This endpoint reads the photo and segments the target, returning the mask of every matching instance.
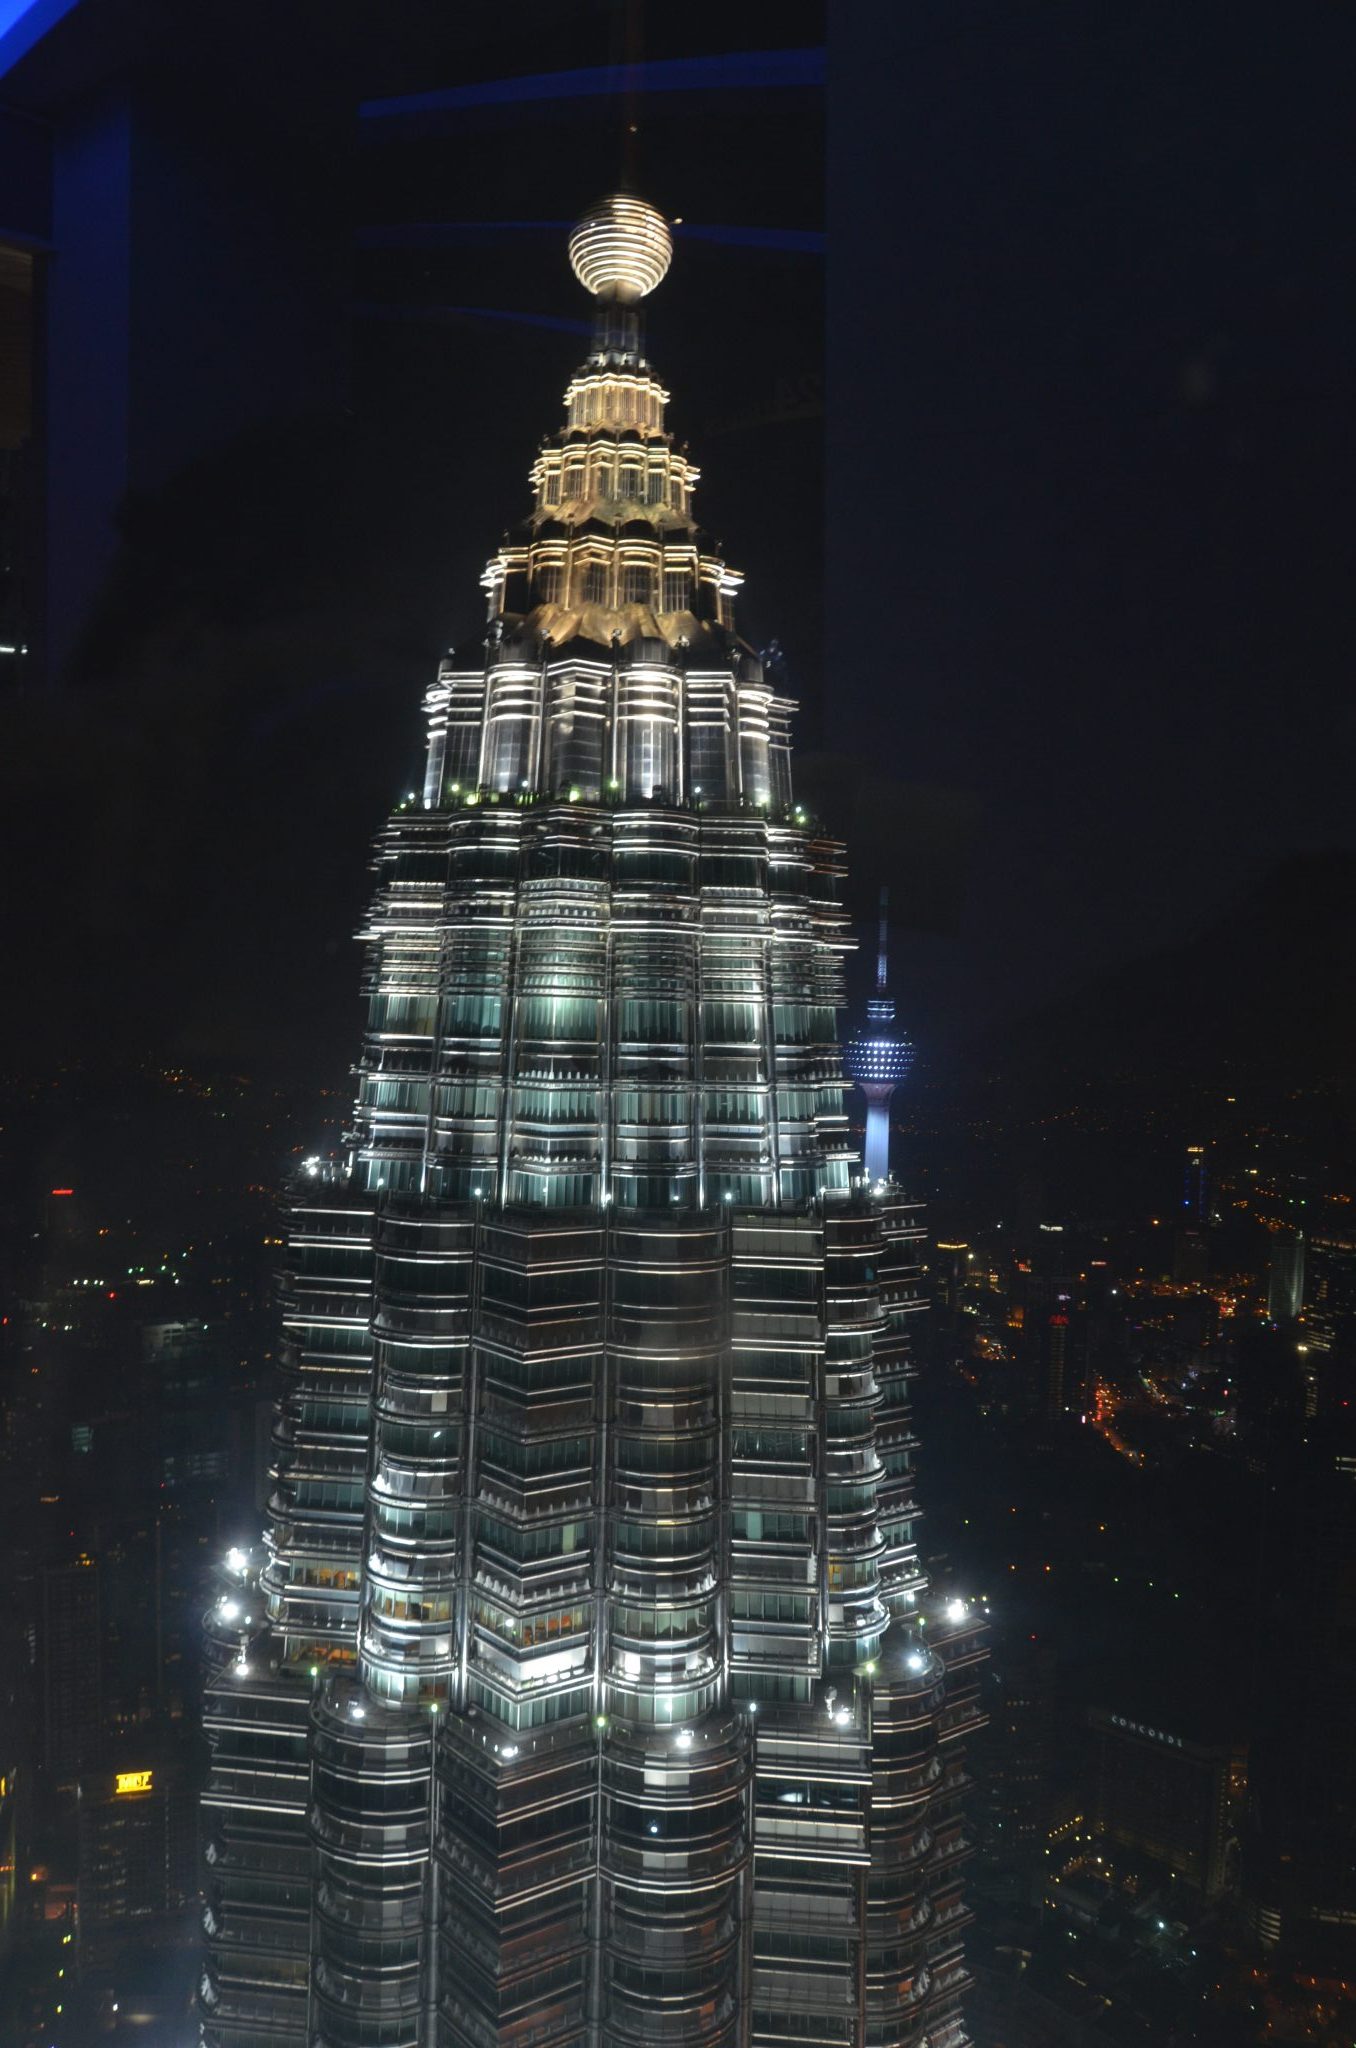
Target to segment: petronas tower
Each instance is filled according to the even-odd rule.
[[[956,1596],[931,1597],[918,1560],[910,1383],[922,1217],[894,1183],[855,1175],[843,1105],[841,852],[794,801],[788,703],[736,632],[739,579],[693,521],[697,471],[664,426],[668,396],[645,358],[637,305],[669,267],[669,231],[652,207],[618,195],[586,215],[570,240],[574,271],[598,303],[593,345],[531,470],[532,509],[486,567],[487,636],[474,666],[448,660],[429,692],[425,788],[381,832],[365,942],[368,1019],[346,1167],[304,1179],[292,1203],[269,1523],[257,1549],[231,1553],[209,1624],[206,1954],[200,2008],[207,2048],[959,2048],[963,2042],[963,1738],[975,1725],[981,1612]]]

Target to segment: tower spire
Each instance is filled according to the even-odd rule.
[[[887,990],[888,972],[888,918],[889,896],[888,886],[882,886],[879,898],[879,912],[876,986],[878,995],[884,996]]]

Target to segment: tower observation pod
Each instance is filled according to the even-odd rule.
[[[844,1055],[844,1072],[860,1087],[867,1103],[864,1171],[869,1185],[889,1181],[890,1108],[895,1091],[910,1071],[915,1053],[911,1040],[897,1025],[894,999],[888,994],[888,889],[881,888],[878,934],[876,988],[866,1007],[866,1026],[851,1037]]]
[[[804,2048],[804,2042],[965,2048],[963,1748],[977,1722],[983,1607],[930,1588],[918,1558],[910,1378],[921,1292],[922,1213],[895,1185],[854,1189],[837,1018],[842,1002],[844,851],[794,801],[791,713],[735,623],[740,579],[694,520],[697,467],[666,427],[667,395],[646,358],[638,306],[670,267],[668,224],[627,193],[590,208],[570,239],[574,271],[597,305],[592,346],[566,389],[564,422],[530,462],[530,505],[486,565],[483,640],[444,662],[425,699],[429,743],[422,799],[401,801],[375,841],[373,902],[361,929],[367,1014],[346,1154],[291,1190],[267,1527],[228,1552],[207,1625],[203,2048]]]

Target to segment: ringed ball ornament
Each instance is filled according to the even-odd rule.
[[[673,256],[670,229],[662,214],[647,202],[629,194],[611,194],[598,202],[577,221],[569,240],[569,259],[576,276],[588,292],[604,301],[631,305],[651,292],[664,278]]]

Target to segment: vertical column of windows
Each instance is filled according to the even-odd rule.
[[[772,692],[760,682],[741,676],[737,692],[741,781],[741,786],[747,799],[759,806],[771,806],[772,784],[769,750],[769,718]],[[732,624],[731,599],[722,592],[720,617],[723,624]]]
[[[209,1752],[208,1777],[201,1796],[205,1845],[204,1919],[210,1939],[198,1998],[205,2048],[234,2048],[251,2038],[257,2018],[260,1984],[267,1985],[271,2023],[281,2041],[304,2040],[311,1969],[310,1951],[312,1846],[307,1826],[311,1774],[307,1745],[309,1689],[286,1675],[241,1674],[234,1658],[212,1670],[204,1686],[203,1725]]]
[[[618,1214],[610,1232],[608,1335],[614,1393],[610,1445],[612,1518],[606,1576],[609,1600],[607,1708],[630,1722],[666,1726],[689,1720],[717,1703],[723,1684],[716,1601],[720,1573],[721,1465],[721,1357],[725,1335],[726,1250],[722,1225],[687,1215],[632,1220]]]
[[[761,820],[706,824],[702,843],[702,996],[701,1013],[706,1185],[711,1198],[761,1208],[776,1200],[770,1113],[765,961],[768,935],[766,836]],[[744,1121],[730,1118],[730,1105],[742,1098],[748,1109]]]
[[[480,774],[482,785],[501,794],[535,786],[539,749],[538,741],[542,710],[542,673],[530,649],[505,648],[504,658],[492,663],[487,676],[485,729]]]
[[[566,1208],[597,1199],[602,1162],[599,1089],[607,956],[606,882],[562,874],[556,878],[525,881],[519,897],[515,1034],[508,1150],[510,1200]],[[592,859],[587,843],[566,839],[550,862],[555,866],[588,865]]]
[[[881,1563],[883,1595],[894,1614],[909,1614],[923,1585],[916,1544],[915,1443],[907,1389],[913,1373],[914,1330],[925,1305],[921,1264],[922,1225],[916,1208],[894,1197],[878,1205],[882,1235],[879,1280],[886,1327],[878,1336],[874,1353],[882,1401],[877,1416],[877,1444],[883,1467],[879,1491],[879,1517],[885,1548]]]
[[[619,575],[619,603],[651,605],[655,595],[655,573],[652,561],[648,558],[623,556]]]
[[[791,725],[795,707],[791,699],[775,695],[770,700],[768,713],[769,789],[773,810],[783,810],[791,805],[793,794],[791,736]]]
[[[664,642],[646,639],[631,643],[617,677],[616,717],[618,770],[625,799],[682,801],[682,787],[680,747],[682,677]]]
[[[591,1560],[594,1537],[594,1388],[602,1339],[602,1250],[597,1226],[557,1226],[541,1213],[534,1219],[497,1220],[484,1226],[477,1312],[475,1425],[469,1514],[474,1550],[467,1594],[467,1698],[510,1728],[527,1729],[584,1716],[590,1704],[593,1661]]]
[[[690,566],[684,561],[674,561],[666,556],[662,580],[661,609],[666,612],[691,611],[693,600],[693,579]]]
[[[718,2048],[737,2048],[743,2037],[741,2002],[741,1923],[746,1907],[748,1850],[745,1791],[749,1764],[747,1725],[733,1716],[708,1716],[698,1727],[672,1732],[614,1722],[603,1738],[601,1788],[603,1799],[602,1952],[599,1958],[599,2039],[635,2043],[654,2038]]]
[[[870,1742],[858,1716],[821,1698],[813,1707],[773,1709],[759,1717],[754,1910],[752,1936],[751,2040],[760,2048],[788,2048],[809,2038],[850,2048],[877,2040],[863,2025],[860,1992],[870,1789]],[[896,2017],[893,2029],[880,2035],[879,2042],[915,2043]]]
[[[826,1526],[827,1648],[829,1663],[855,1667],[876,1657],[889,1616],[881,1598],[880,1567],[885,1547],[878,1520],[878,1490],[882,1469],[874,1432],[880,1396],[874,1372],[874,1345],[886,1329],[879,1290],[880,1225],[873,1212],[831,1212],[825,1224],[826,1334],[822,1419]]]
[[[702,673],[689,669],[685,678],[688,750],[688,786],[695,804],[709,808],[730,802],[739,787],[734,762],[734,719],[733,684],[728,672]],[[670,573],[665,571],[665,609],[691,609],[692,601],[691,578],[685,569]]]
[[[673,818],[660,823],[635,813],[618,817],[613,859],[613,938],[611,1008],[613,1016],[611,1194],[620,1207],[664,1209],[693,1201],[697,1181],[692,1132],[693,1026],[696,980],[694,913],[695,832],[691,825]]]
[[[482,720],[484,704],[484,672],[479,670],[472,672],[447,672],[446,735],[441,764],[441,777],[433,794],[433,807],[438,807],[449,797],[475,787],[479,778]],[[433,766],[431,750],[430,771]]]
[[[261,1583],[287,1662],[350,1662],[354,1654],[361,1548],[368,1409],[372,1374],[371,1316],[373,1273],[373,1205],[344,1187],[297,1203],[292,1210],[282,1300],[284,1393],[275,1420],[268,1563]]]
[[[423,1968],[420,1919],[431,1847],[429,1823],[433,1732],[430,1718],[386,1711],[349,1682],[326,1687],[313,1703],[311,1733],[313,1807],[311,1821],[316,1860],[312,1937],[312,2022],[314,2035],[321,2040],[372,2039],[411,2048],[422,2039]]]
[[[828,1194],[846,1194],[850,1178],[852,1154],[844,1096],[841,1056],[833,1023],[845,1000],[842,962],[850,943],[840,899],[844,875],[842,848],[835,842],[815,838],[806,847],[810,868],[808,907],[814,946],[812,965],[812,997],[821,1016],[830,1020],[830,1032],[819,1049],[819,1107],[816,1119],[821,1160],[820,1185]]]
[[[736,1216],[733,1226],[729,1617],[732,1682],[737,1696],[765,1708],[776,1700],[808,1702],[819,1665],[819,1590],[816,1476],[814,1449],[815,1390],[823,1349],[821,1286],[823,1227],[805,1218]]]
[[[609,601],[609,559],[598,552],[589,552],[576,559],[573,571],[575,581],[576,603],[606,605]]]
[[[782,1201],[790,1203],[804,1200],[819,1190],[824,1162],[818,1118],[820,1083],[837,1079],[841,1064],[835,1044],[835,1020],[832,1008],[819,1001],[815,935],[807,899],[810,866],[804,857],[802,835],[782,828],[772,834],[773,939],[769,950],[769,986],[772,1002],[776,1104],[776,1128]]]
[[[608,731],[611,666],[598,660],[586,661],[574,656],[548,666],[547,683],[548,720],[547,749],[542,778],[544,788],[568,798],[575,791],[582,800],[594,800],[602,795],[606,772],[605,754]]]
[[[360,1171],[368,1186],[391,1193],[425,1187],[448,1196],[468,1198],[495,1167],[508,953],[501,894],[512,886],[517,868],[517,817],[460,812],[400,820],[389,829],[382,847],[382,884],[368,924],[370,1015],[361,1061],[356,1131]],[[414,835],[428,841],[429,851],[405,850]],[[449,922],[450,904],[460,913]]]
[[[379,888],[363,934],[369,953],[365,978],[369,997],[356,1126],[363,1175],[370,1188],[410,1189],[422,1186],[430,1102],[428,1087],[437,1033],[440,1001],[441,909],[448,871],[446,829],[436,813],[423,813],[408,821],[405,831],[389,828],[378,845]]]
[[[398,1200],[381,1210],[377,1234],[376,1365],[369,1506],[370,1539],[364,1579],[362,1650],[363,1675],[376,1696],[403,1703],[448,1699],[455,1669],[453,1611],[458,1572],[456,1504],[460,1490],[472,1227],[468,1218]]]
[[[496,1723],[488,1738],[480,1720],[451,1720],[439,1752],[440,1809],[458,1820],[455,1829],[444,1824],[438,1849],[439,1883],[445,1910],[438,1936],[439,2038],[451,2048],[495,2038],[500,2031],[547,2048],[574,2048],[584,2037],[591,1960],[588,1909],[596,1863],[596,1750],[587,1721],[572,1742],[554,1727],[549,1752],[508,1739]]]

